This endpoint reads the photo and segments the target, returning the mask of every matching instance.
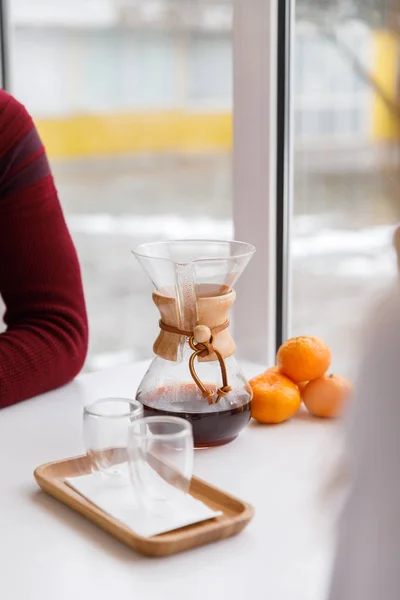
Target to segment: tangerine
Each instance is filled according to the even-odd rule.
[[[353,386],[351,382],[344,377],[333,374],[327,374],[322,377],[314,380],[308,383],[303,392],[303,401],[309,412],[318,417],[333,418],[339,417],[343,412],[353,391]]]
[[[252,379],[250,382],[253,392],[251,412],[252,417],[261,423],[268,424],[277,424],[285,421],[291,418],[298,412],[301,402],[300,392],[297,386],[289,379],[274,369],[270,369],[264,373]]]
[[[331,353],[329,347],[324,341],[317,337],[307,336],[301,336],[287,340],[279,349],[277,355],[277,364],[281,372],[295,383],[310,381],[323,376],[329,368],[331,361]]]

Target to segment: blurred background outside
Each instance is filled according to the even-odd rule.
[[[230,238],[234,235],[232,217],[231,161],[232,135],[232,4],[231,0],[20,0],[9,0],[11,28],[11,90],[34,116],[51,161],[64,210],[77,247],[83,271],[91,329],[90,350],[86,367],[87,371],[149,357],[157,328],[157,315],[151,301],[151,287],[129,250],[142,242],[176,237]],[[354,352],[371,297],[396,276],[391,246],[392,227],[400,220],[399,153],[400,48],[398,23],[385,0],[298,0],[295,31],[293,87],[294,117],[294,187],[292,232],[292,334],[315,334],[327,339],[336,358],[335,368],[350,375],[356,360]]]

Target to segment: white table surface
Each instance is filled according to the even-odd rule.
[[[82,406],[102,396],[133,396],[145,368],[143,362],[134,365],[82,376],[66,387],[12,407],[0,410],[0,599],[5,600],[131,600],[148,599],[231,600],[247,598],[254,600],[325,600],[331,559],[331,517],[324,491],[329,460],[338,432],[334,423],[312,419],[304,414],[283,425],[268,427],[251,424],[230,446],[198,451],[195,458],[195,474],[255,506],[255,518],[239,536],[176,556],[160,559],[149,559],[136,554],[82,517],[39,490],[33,478],[33,471],[40,464],[84,453],[82,430]]]

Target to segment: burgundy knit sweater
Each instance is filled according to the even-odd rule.
[[[0,336],[0,409],[67,383],[80,371],[86,355],[88,334],[87,320],[79,265],[75,249],[67,229],[43,146],[31,119],[22,105],[0,89],[0,292],[6,307],[4,318],[7,329]]]

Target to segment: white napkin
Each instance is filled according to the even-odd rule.
[[[133,487],[128,477],[123,475],[111,478],[98,473],[71,478],[66,478],[65,482],[76,491],[103,511],[124,524],[137,534],[143,537],[150,537],[196,523],[215,518],[222,515],[222,511],[214,511],[191,495],[176,491],[173,502],[169,502],[160,510],[147,510],[139,506],[136,500]]]

